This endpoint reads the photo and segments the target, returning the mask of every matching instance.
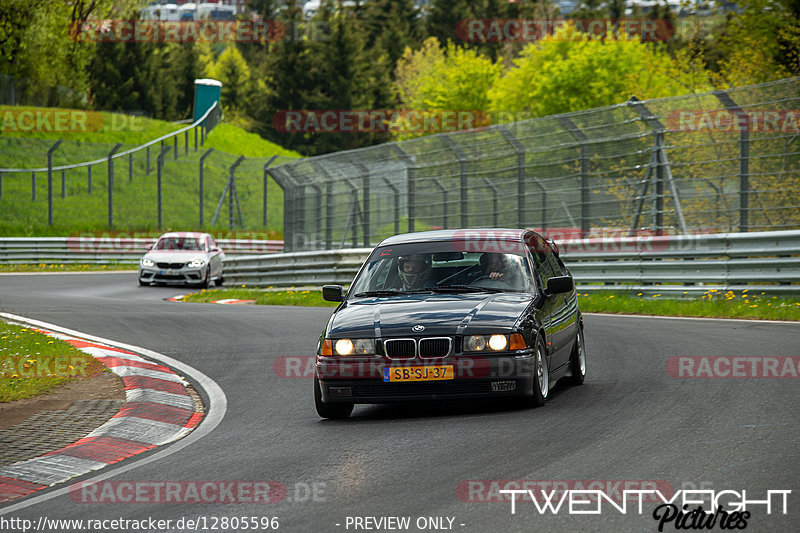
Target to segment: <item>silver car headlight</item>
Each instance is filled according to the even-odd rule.
[[[186,265],[190,268],[198,268],[202,267],[205,263],[205,260],[201,259],[195,259],[191,261]]]
[[[155,265],[154,261],[151,260],[147,258],[142,258],[140,262],[142,267],[151,267]]]

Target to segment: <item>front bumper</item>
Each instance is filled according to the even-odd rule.
[[[152,282],[172,284],[198,284],[204,282],[206,266],[195,268],[184,267],[180,269],[161,269],[157,267],[139,267],[139,280],[143,282]]]
[[[367,357],[350,357],[343,361],[341,357],[317,357],[315,367],[316,376],[320,379],[323,401],[327,403],[392,403],[396,402],[501,397],[530,396],[533,390],[535,354],[531,349],[507,355],[473,356],[459,355],[436,359],[387,360],[381,356]],[[434,365],[452,365],[454,369],[454,379],[437,381],[398,382],[386,382],[383,378],[383,368]]]

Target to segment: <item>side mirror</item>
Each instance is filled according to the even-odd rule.
[[[322,291],[323,299],[327,301],[338,302],[342,302],[344,299],[343,288],[339,285],[324,285]]]
[[[573,289],[573,279],[569,276],[562,276],[549,278],[547,282],[546,293],[547,296],[569,292]]]

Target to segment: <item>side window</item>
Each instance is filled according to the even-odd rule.
[[[560,268],[555,270],[550,260],[551,253],[545,252],[550,249],[544,240],[537,236],[533,245],[528,247],[534,260],[534,266],[544,288],[547,284],[547,280],[551,277],[560,275]]]
[[[554,276],[562,276],[563,272],[562,268],[557,258],[553,252],[549,252],[544,254],[545,255],[550,266]]]

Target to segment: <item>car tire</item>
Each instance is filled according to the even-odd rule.
[[[580,324],[577,337],[570,358],[570,368],[572,375],[569,379],[569,383],[573,385],[580,385],[584,383],[586,372],[586,351],[584,339],[583,328]]]
[[[206,272],[204,280],[200,283],[199,287],[205,289],[209,287],[210,271],[210,269],[206,271]]]
[[[530,406],[538,407],[545,404],[549,396],[549,387],[550,383],[549,374],[549,370],[544,342],[541,336],[538,336],[536,343],[533,380],[532,387],[532,395],[529,399]]]
[[[138,280],[138,284],[141,286],[149,286],[150,284],[149,282],[143,281],[140,277]]]
[[[328,419],[345,419],[349,417],[352,412],[354,407],[354,403],[337,403],[335,404],[327,403],[322,400],[321,385],[319,380],[315,375],[314,382],[314,396],[316,411],[320,417]]]
[[[224,278],[221,274],[220,276],[217,280],[216,278],[215,282],[214,282],[216,286],[222,286],[222,285],[224,281]]]

